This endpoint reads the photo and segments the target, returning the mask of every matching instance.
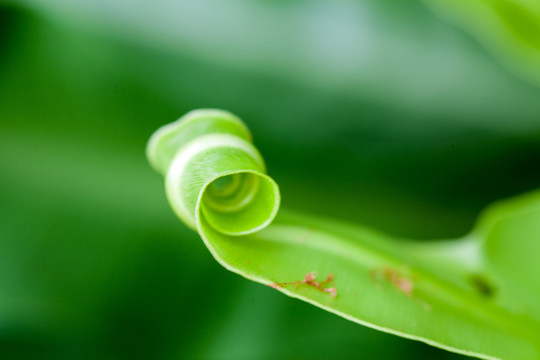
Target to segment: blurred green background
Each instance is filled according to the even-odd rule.
[[[176,218],[166,202],[162,178],[149,168],[143,150],[152,131],[197,107],[226,108],[247,122],[274,178],[280,184],[284,207],[346,219],[405,238],[430,239],[460,237],[469,231],[482,208],[493,201],[537,188],[540,184],[540,87],[501,63],[475,36],[442,20],[420,1],[361,0],[319,1],[289,0],[149,0],[25,0],[0,2],[0,359],[330,359],[463,358],[419,343],[365,328],[227,272],[214,261],[200,239]]]

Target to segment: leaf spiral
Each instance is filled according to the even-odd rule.
[[[283,209],[276,218],[281,198],[277,184],[267,176],[263,159],[252,143],[250,132],[239,118],[222,110],[196,110],[161,128],[151,137],[147,149],[147,155],[153,167],[165,176],[166,195],[173,209],[186,224],[197,231],[215,259],[226,268],[238,274],[358,323],[404,337],[418,340],[467,355],[490,359],[540,359],[540,322],[536,287],[525,291],[513,285],[524,273],[506,278],[498,272],[497,261],[464,261],[463,253],[469,260],[484,259],[483,245],[504,214],[511,214],[510,219],[523,219],[521,207],[512,205],[505,210],[493,211],[471,236],[447,242],[417,242],[395,238],[363,227]],[[507,292],[508,301],[499,303],[478,294],[478,287],[471,287],[470,276],[480,274],[502,289],[515,289],[516,294]],[[536,212],[517,224],[532,229],[522,234],[527,252],[535,239],[538,221]],[[326,274],[332,279],[332,288],[323,288],[314,279],[313,273]],[[515,313],[515,304],[531,308],[530,317]],[[512,265],[516,252],[511,251],[503,260]],[[527,197],[524,204],[538,204],[538,198]],[[519,268],[528,272],[532,267],[524,266]],[[531,257],[527,264],[534,263],[534,253]],[[535,281],[534,270],[528,279]],[[509,234],[508,241],[515,241]],[[262,229],[273,221],[272,226]]]
[[[253,144],[250,132],[241,120],[227,111],[205,109],[192,111],[173,123],[163,126],[152,135],[147,146],[147,157],[155,170],[165,175],[165,184],[168,201],[179,218],[187,225],[203,234],[210,229],[228,235],[245,235],[258,231],[271,223],[279,209],[280,195],[278,186],[274,180],[266,175],[266,168],[262,157]]]

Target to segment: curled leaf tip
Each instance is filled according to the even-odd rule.
[[[361,227],[323,218],[291,212],[283,212],[278,220],[265,231],[246,237],[270,224],[278,211],[280,200],[278,185],[266,173],[264,161],[252,142],[250,131],[239,118],[225,111],[208,109],[190,112],[178,120],[159,129],[151,138],[147,147],[147,155],[154,169],[165,176],[166,194],[172,208],[183,222],[197,231],[215,259],[227,269],[358,323],[401,336],[422,341],[449,350],[490,359],[540,359],[537,299],[532,292],[522,291],[506,279],[518,280],[518,284],[536,283],[537,273],[530,271],[529,265],[535,261],[534,252],[529,251],[528,261],[515,263],[516,251],[498,254],[502,247],[490,240],[496,247],[484,254],[476,241],[485,235],[487,245],[495,224],[506,222],[511,230],[499,239],[515,242],[514,230],[525,226],[529,232],[521,232],[523,249],[528,249],[536,241],[538,197],[490,212],[475,230],[476,236],[454,241],[437,243],[402,241]],[[493,263],[482,260],[484,255],[497,256],[507,273],[494,271]],[[531,306],[531,317],[515,313],[516,305]],[[517,290],[515,299],[510,289]],[[320,270],[321,277],[311,268]]]
[[[207,109],[192,111],[173,123],[163,126],[155,132],[149,141],[147,148],[148,159],[155,170],[165,175],[166,192],[170,205],[181,220],[188,226],[199,231],[203,237],[205,232],[210,230],[229,235],[243,235],[255,232],[269,225],[277,213],[280,201],[279,188],[273,179],[266,175],[266,168],[262,157],[253,144],[250,132],[241,120],[233,114],[222,110]]]

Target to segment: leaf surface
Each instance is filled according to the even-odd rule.
[[[265,166],[261,156],[251,143],[251,136],[240,119],[229,113],[217,110],[197,110],[158,130],[149,142],[147,153],[154,168],[165,175],[168,199],[178,216],[189,226],[197,230],[215,259],[226,268],[256,282],[264,284],[355,322],[404,337],[419,340],[449,350],[468,355],[491,359],[539,359],[540,332],[538,310],[534,302],[538,281],[527,273],[528,263],[515,267],[515,244],[509,242],[507,232],[520,234],[513,228],[524,229],[521,237],[525,242],[534,240],[540,217],[538,196],[493,208],[486,213],[471,236],[459,240],[424,243],[398,239],[358,226],[284,210],[278,212],[280,197],[277,184],[265,174]],[[515,277],[522,277],[522,281],[514,282]]]

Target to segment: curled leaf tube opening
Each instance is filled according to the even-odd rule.
[[[246,235],[257,231],[270,224],[278,212],[280,200],[279,188],[273,179],[265,174],[266,170],[263,158],[251,142],[251,135],[241,120],[228,112],[217,110],[196,110],[186,115],[177,121],[161,128],[152,136],[147,148],[147,153],[153,167],[165,175],[165,182],[167,197],[175,213],[190,227],[204,233],[207,225],[217,232],[229,235]]]

